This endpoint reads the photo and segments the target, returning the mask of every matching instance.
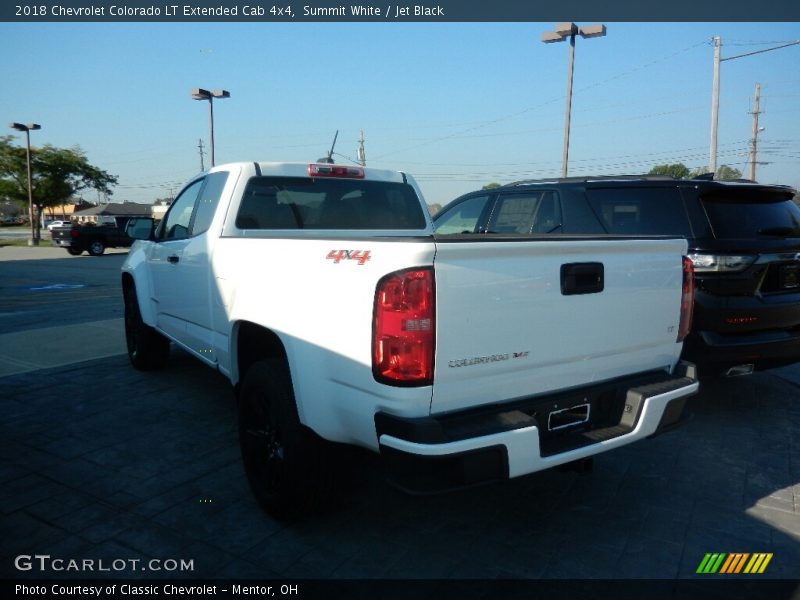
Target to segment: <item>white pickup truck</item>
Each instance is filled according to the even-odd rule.
[[[167,359],[170,341],[228,377],[237,391],[240,443],[246,472],[256,498],[275,517],[295,517],[325,500],[334,477],[332,441],[379,451],[391,481],[412,491],[435,491],[513,477],[584,459],[660,432],[680,422],[686,398],[699,389],[694,366],[678,360],[690,324],[694,290],[691,262],[683,258],[687,242],[680,238],[500,234],[492,236],[436,235],[415,180],[405,173],[339,165],[253,162],[220,165],[196,177],[182,190],[156,229],[151,220],[133,220],[126,231],[137,240],[122,268],[127,345],[131,363],[140,370],[161,367]]]

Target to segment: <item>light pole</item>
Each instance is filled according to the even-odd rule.
[[[551,43],[569,40],[570,45],[568,69],[566,100],[566,110],[564,136],[562,160],[562,177],[567,177],[568,165],[571,108],[573,73],[574,64],[575,36],[579,35],[585,39],[597,37],[602,37],[606,35],[606,26],[602,24],[580,27],[571,22],[557,23],[554,31],[542,32],[541,41],[545,43]]]
[[[37,226],[38,219],[34,221],[33,206],[32,181],[31,151],[30,149],[30,131],[41,129],[41,125],[34,123],[25,124],[14,122],[9,124],[10,127],[18,131],[24,131],[26,135],[27,163],[27,183],[28,185],[29,215],[31,230],[31,238],[29,244],[33,246],[39,246],[39,241]]]
[[[721,57],[721,48],[722,44],[720,36],[715,36],[711,39],[714,46],[714,56],[712,90],[711,123],[711,127],[709,159],[709,171],[716,174],[718,127],[719,97],[720,93],[720,68],[721,62],[727,61],[772,51],[796,45],[800,45],[800,40],[796,40],[791,42],[774,47],[724,58]]]
[[[215,151],[214,133],[213,98],[224,99],[230,97],[230,92],[226,90],[216,90],[210,91],[200,88],[193,88],[191,94],[192,98],[196,100],[208,100],[209,104],[209,116],[210,138],[210,164],[212,168],[215,164]]]

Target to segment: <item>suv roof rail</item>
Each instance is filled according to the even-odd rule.
[[[581,183],[593,181],[614,180],[642,180],[665,181],[675,180],[673,176],[667,175],[656,175],[642,174],[640,175],[613,175],[591,176],[577,176],[561,178],[526,179],[506,184],[500,187],[509,187],[537,183]]]

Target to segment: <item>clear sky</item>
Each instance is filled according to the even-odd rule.
[[[0,23],[0,117],[6,121],[39,122],[43,129],[32,133],[32,145],[81,146],[91,163],[120,177],[111,200],[147,202],[173,194],[200,169],[198,139],[208,146],[208,103],[191,100],[190,88],[228,89],[232,98],[215,102],[216,160],[220,163],[243,160],[312,161],[325,155],[338,129],[337,163],[355,157],[360,129],[365,130],[367,166],[405,170],[416,176],[429,203],[443,203],[488,183],[555,176],[560,174],[568,52],[568,44],[542,44],[538,38],[554,23],[158,23],[5,23]],[[800,23],[607,23],[608,37],[576,41],[570,175],[641,173],[660,163],[682,162],[692,168],[708,164],[713,55],[711,36],[721,35],[723,59],[800,39]],[[722,63],[718,163],[734,166],[746,174],[755,84],[761,83],[759,153],[758,180],[800,187],[800,45]],[[82,196],[94,202],[97,194],[88,190]]]

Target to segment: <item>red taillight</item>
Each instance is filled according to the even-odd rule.
[[[693,261],[684,255],[683,260],[683,277],[680,318],[677,342],[682,342],[688,334],[691,328],[692,322],[695,292],[694,271]]]
[[[328,177],[351,178],[356,178],[361,179],[365,177],[364,169],[360,167],[327,164],[308,164],[308,175],[314,177]]]
[[[395,272],[382,278],[377,286],[374,310],[373,372],[377,380],[387,384],[412,386],[431,385],[433,378],[435,330],[434,315],[434,276],[431,268]]]
[[[77,228],[72,228],[70,231],[70,235],[72,238],[76,238],[80,236],[79,231]]]

